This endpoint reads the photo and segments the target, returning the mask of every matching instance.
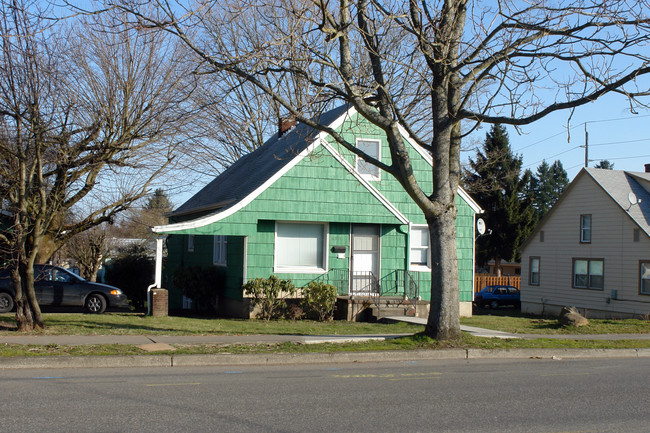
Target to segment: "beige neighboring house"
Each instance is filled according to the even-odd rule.
[[[646,164],[646,172],[631,172],[590,168],[582,169],[561,197],[522,246],[521,311],[527,313],[557,315],[563,306],[575,306],[589,318],[637,317],[650,314],[650,164]]]

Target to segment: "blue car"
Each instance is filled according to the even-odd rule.
[[[479,292],[474,295],[474,306],[478,308],[498,308],[499,306],[510,305],[520,308],[520,290],[513,286],[501,285],[489,285],[491,286],[486,286]]]

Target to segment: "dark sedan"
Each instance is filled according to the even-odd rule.
[[[491,286],[486,286],[479,292],[474,295],[474,306],[478,308],[486,308],[484,307],[496,308],[500,306],[509,305],[520,307],[520,291],[516,287],[504,285],[489,285]]]
[[[103,284],[90,282],[61,267],[49,265],[34,265],[35,280],[34,285],[36,297],[41,306],[75,306],[82,307],[87,313],[102,313],[108,308],[129,308],[126,295],[118,288]],[[8,312],[13,309],[15,292],[9,272],[4,270],[0,275],[0,313]]]

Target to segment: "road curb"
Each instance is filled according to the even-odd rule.
[[[495,359],[563,359],[624,358],[650,358],[650,349],[507,349],[503,350],[477,349],[448,349],[442,350],[355,352],[308,353],[294,354],[219,354],[193,355],[189,354],[169,355],[91,356],[57,356],[0,358],[0,369],[91,368],[169,367],[272,365],[384,362],[403,362],[425,360],[460,360],[464,361]]]
[[[120,355],[112,356],[44,356],[0,358],[0,369],[19,369],[23,368],[28,369],[65,368],[100,368],[104,367],[111,368],[146,367],[172,367],[171,356],[167,355]]]

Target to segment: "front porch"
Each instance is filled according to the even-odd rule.
[[[335,315],[336,319],[352,321],[372,321],[379,320],[387,316],[428,317],[429,311],[429,302],[421,299],[419,273],[402,270],[395,270],[379,278],[372,272],[350,272],[346,269],[333,269],[315,280],[334,285],[338,290],[338,297]]]

